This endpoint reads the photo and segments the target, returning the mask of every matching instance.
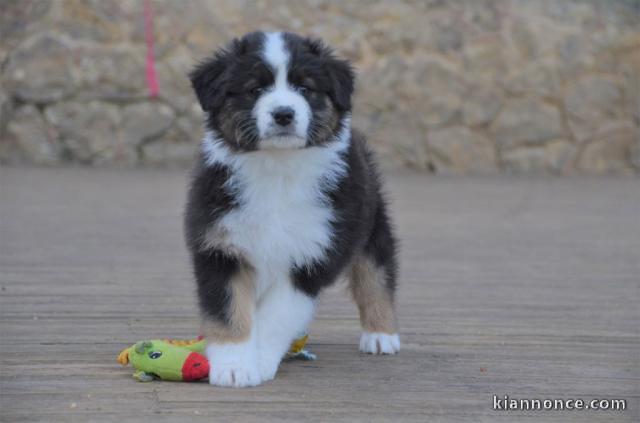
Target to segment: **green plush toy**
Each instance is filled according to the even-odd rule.
[[[118,362],[123,365],[130,363],[135,370],[133,377],[139,381],[146,382],[156,379],[171,381],[196,381],[208,377],[210,365],[206,357],[202,354],[206,347],[206,341],[200,337],[194,340],[159,340],[141,341],[122,351],[118,357]],[[287,355],[288,358],[307,360],[315,360],[316,356],[304,349],[308,336],[304,335],[293,342]]]
[[[207,377],[209,372],[209,363],[205,356],[201,354],[207,344],[203,338],[191,341],[182,341],[160,340],[142,341],[122,351],[117,358],[121,365],[126,365],[130,362],[135,371],[133,377],[140,381],[146,382],[156,379],[172,381],[195,381]]]

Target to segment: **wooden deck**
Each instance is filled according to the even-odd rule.
[[[254,389],[218,389],[203,383],[136,382],[115,360],[120,349],[145,338],[195,336],[197,316],[188,262],[181,235],[181,211],[186,181],[185,172],[6,168],[0,170],[0,308],[0,420],[8,422],[145,421],[319,421],[610,422],[640,422],[640,179],[597,179],[441,178],[404,174],[389,179],[394,214],[402,243],[399,312],[403,351],[396,357],[365,357],[356,350],[359,333],[357,315],[341,284],[324,294],[316,320],[311,329],[311,350],[319,355],[319,361],[284,363],[276,380]],[[493,394],[522,398],[622,398],[627,400],[627,411],[493,411]]]

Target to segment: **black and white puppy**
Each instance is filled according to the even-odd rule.
[[[189,77],[206,116],[206,132],[191,184],[185,215],[186,240],[191,253],[203,320],[203,333],[209,341],[206,353],[212,363],[209,383],[222,386],[251,386],[273,379],[292,340],[303,333],[313,317],[317,294],[343,274],[347,274],[363,328],[359,349],[365,353],[394,354],[400,350],[393,301],[396,279],[395,244],[373,157],[361,135],[351,130],[350,115],[355,76],[348,62],[337,59],[321,41],[286,33],[255,32],[236,40],[196,67]]]

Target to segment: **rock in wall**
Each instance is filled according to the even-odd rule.
[[[1,3],[0,158],[3,163],[59,164],[69,162],[130,165],[182,165],[190,161],[202,133],[200,110],[185,75],[196,61],[235,36],[258,29],[283,29],[323,38],[343,56],[353,61],[358,74],[353,123],[365,131],[387,166],[405,166],[440,173],[637,173],[640,169],[640,1],[522,0],[325,1],[321,0],[251,1],[226,0],[204,1],[153,0],[155,52],[160,91],[159,98],[149,98],[145,77],[145,42],[142,0],[9,0]]]

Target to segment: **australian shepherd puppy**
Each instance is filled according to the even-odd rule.
[[[203,333],[208,340],[207,355],[212,364],[209,383],[221,386],[252,386],[273,379],[292,340],[304,332],[312,319],[318,294],[342,275],[347,275],[363,328],[359,350],[373,354],[396,354],[400,347],[394,308],[396,270],[395,243],[374,159],[362,136],[351,128],[350,117],[354,75],[349,63],[338,59],[321,41],[287,33],[253,33],[238,39],[195,67],[189,78],[206,116],[206,132],[192,178],[185,215],[186,240],[191,253],[203,321]]]

